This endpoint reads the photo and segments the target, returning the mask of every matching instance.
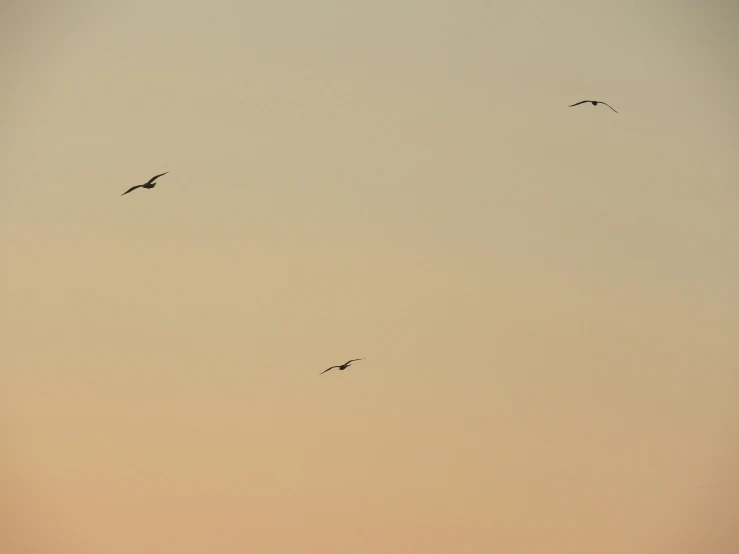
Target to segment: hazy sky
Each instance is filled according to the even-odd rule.
[[[733,554],[739,547],[739,368],[739,7],[733,2],[679,0],[660,2],[421,0],[365,1],[18,1],[0,7],[0,284],[0,551],[9,554]],[[155,189],[119,194],[165,171]],[[321,370],[351,358],[366,358],[344,372]],[[609,102],[620,114],[601,106],[566,106],[588,98]]]

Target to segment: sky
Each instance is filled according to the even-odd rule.
[[[624,554],[729,554],[739,551],[739,239],[739,56],[739,6],[727,0],[655,2],[422,0],[227,1],[6,1],[0,9],[0,289],[0,551],[9,554],[348,554]],[[167,170],[154,189],[120,193]],[[364,358],[345,371],[319,372],[352,358]],[[568,108],[581,99],[605,100],[618,111],[589,104]]]

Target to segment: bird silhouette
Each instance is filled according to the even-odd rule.
[[[340,370],[344,370],[349,367],[352,362],[355,361],[364,360],[362,359],[352,359],[354,360],[350,360],[345,363],[341,365],[338,365],[332,366],[320,373],[322,374],[334,368],[338,368]]]
[[[586,100],[573,104],[568,107],[572,107],[585,103],[589,102],[596,107],[598,103],[603,104],[607,106],[613,111],[618,114],[618,112],[608,104],[604,102],[600,101]]]
[[[129,193],[138,188],[142,187],[148,189],[154,188],[155,184],[156,186],[155,180],[160,177],[168,173],[169,172],[167,172],[160,174],[153,177],[145,184],[139,185],[132,187],[121,195],[125,195]]]

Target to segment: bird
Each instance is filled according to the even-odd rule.
[[[132,187],[122,194],[123,195],[127,194],[138,188],[142,187],[148,189],[154,188],[155,184],[156,186],[155,180],[160,177],[168,173],[169,172],[167,172],[160,174],[153,177],[145,184],[139,185]]]
[[[618,114],[618,112],[608,104],[604,102],[600,101],[586,100],[573,104],[568,107],[572,107],[585,103],[589,102],[596,107],[598,103],[603,104],[607,106],[613,111]]]
[[[338,365],[332,366],[320,373],[322,374],[334,368],[338,368],[340,370],[344,370],[349,367],[352,362],[362,360],[364,359],[352,359],[354,360],[350,360],[345,363],[341,365]]]

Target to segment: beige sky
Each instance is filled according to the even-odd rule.
[[[739,103],[739,9],[730,2],[493,2],[452,0],[203,2],[105,0],[98,2],[8,2],[0,10],[0,236],[2,301],[0,332],[0,552],[11,554],[503,554],[729,554],[739,551],[735,522],[739,517]],[[155,189],[120,193],[166,170]],[[348,371],[317,375],[327,366],[362,357]],[[619,113],[602,106],[566,106],[590,98],[609,102]]]

